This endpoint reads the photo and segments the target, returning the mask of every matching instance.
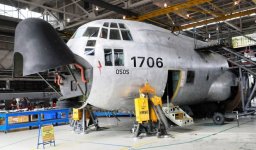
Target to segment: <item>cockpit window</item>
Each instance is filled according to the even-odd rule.
[[[105,62],[105,66],[113,66],[112,59],[112,50],[110,49],[104,49]]]
[[[121,49],[114,49],[114,54],[115,66],[124,66],[124,57],[123,50]]]
[[[96,42],[96,40],[88,40],[87,44],[85,45],[88,46],[95,46]]]
[[[118,28],[117,23],[111,23],[110,26],[112,28]]]
[[[85,55],[89,55],[92,56],[96,53],[95,52],[94,48],[85,48],[85,53],[84,51]]]
[[[109,23],[108,22],[104,22],[103,26],[105,27],[109,27]]]
[[[121,30],[121,32],[123,40],[131,40],[129,41],[133,40],[129,30]]]
[[[124,24],[123,23],[119,23],[119,27],[122,29],[126,29]]]
[[[107,39],[107,38],[111,40],[121,40],[132,41],[133,39],[131,33],[127,27],[124,23],[116,23],[110,22],[112,23],[105,22],[103,25],[102,29],[101,30],[100,37],[103,38]]]
[[[115,29],[110,29],[110,35],[109,39],[118,40],[122,39],[121,38],[120,35],[119,30]]]
[[[100,37],[103,38],[107,39],[108,33],[108,29],[104,28],[102,28],[101,32]]]
[[[88,27],[84,34],[83,35],[83,36],[88,37],[97,37],[99,32],[99,27]]]

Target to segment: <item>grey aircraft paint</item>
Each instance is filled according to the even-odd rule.
[[[172,103],[179,105],[186,105],[197,104],[207,102],[218,102],[227,100],[231,94],[231,86],[235,86],[235,75],[228,71],[228,62],[223,56],[209,52],[199,53],[194,50],[194,39],[182,35],[176,36],[169,31],[156,26],[140,22],[126,20],[110,19],[96,20],[79,27],[75,34],[68,42],[66,46],[57,35],[49,23],[39,19],[32,18],[23,20],[18,26],[15,33],[15,40],[14,67],[15,75],[26,75],[40,71],[45,71],[63,65],[71,64],[70,67],[74,74],[86,98],[84,106],[88,103],[99,108],[110,110],[124,110],[133,111],[134,107],[133,99],[139,96],[139,88],[148,82],[156,89],[157,95],[162,96],[164,93],[168,78],[168,72],[175,74],[167,85],[172,85]],[[63,100],[64,99],[83,95],[75,83],[73,76],[62,74],[62,83],[60,86]],[[82,82],[79,70],[74,67],[73,63],[79,64],[85,68],[85,76],[87,83]],[[208,45],[206,43],[197,41],[197,47]]]
[[[67,44],[75,55],[76,54],[88,62],[91,66],[93,71],[89,77],[91,84],[90,92],[88,95],[87,103],[103,109],[114,110],[133,110],[133,99],[139,96],[138,90],[144,83],[148,82],[155,88],[159,96],[163,95],[167,80],[168,70],[180,70],[180,79],[175,96],[172,100],[174,104],[183,105],[197,104],[207,101],[225,101],[231,94],[230,87],[235,85],[235,76],[228,71],[228,62],[224,57],[213,53],[199,53],[194,50],[194,39],[182,35],[176,36],[169,31],[146,23],[132,21],[111,19],[104,19],[90,22],[84,25],[79,28],[73,38],[69,40]],[[116,28],[106,27],[103,26],[104,23],[121,23],[125,25],[126,29],[130,31],[133,40],[110,40],[110,30]],[[115,49],[119,49],[123,50],[124,60],[124,66],[105,66],[104,49],[111,49],[113,54]],[[98,36],[94,37],[87,37],[82,35],[88,27],[96,27],[100,28]],[[96,40],[94,56],[85,54],[86,45],[89,40]],[[108,30],[108,38],[101,38],[102,27]],[[194,74],[191,84],[187,79],[189,72]],[[198,41],[197,46],[203,46],[207,44]],[[116,29],[120,32],[123,29]],[[136,59],[136,64],[133,63]],[[144,58],[143,64],[141,64]]]

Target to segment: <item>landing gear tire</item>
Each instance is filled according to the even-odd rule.
[[[214,113],[213,118],[213,120],[214,124],[219,125],[223,125],[225,120],[224,115],[222,113],[216,112],[218,113]]]

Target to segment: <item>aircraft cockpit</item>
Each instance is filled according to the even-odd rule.
[[[86,41],[83,42],[86,42],[84,50],[84,54],[90,56],[94,56],[96,43],[98,39],[114,40],[133,41],[133,39],[130,31],[124,23],[108,22],[104,22],[100,25],[98,24],[93,26],[93,24],[90,24],[90,23],[84,27],[83,26],[79,28],[71,38],[72,39],[76,39],[84,37]]]

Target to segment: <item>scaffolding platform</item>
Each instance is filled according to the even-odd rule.
[[[50,124],[69,123],[69,109],[52,109],[48,110],[31,111],[19,112],[8,112],[10,113],[3,112],[5,113],[0,113],[0,131],[2,131],[6,133],[10,130],[14,129],[23,128],[28,128],[41,126],[46,124]]]

